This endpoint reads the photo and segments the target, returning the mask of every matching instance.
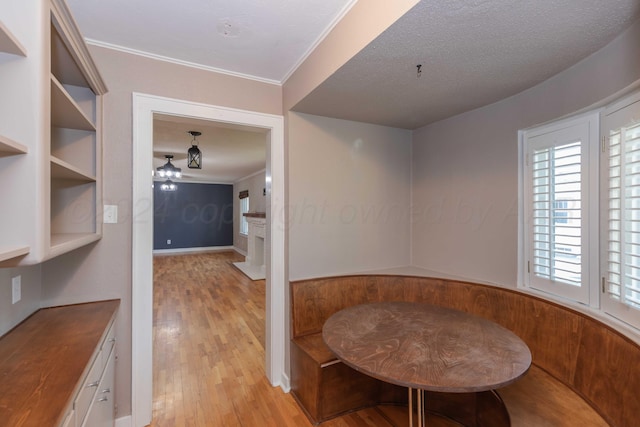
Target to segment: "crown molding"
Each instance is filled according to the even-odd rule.
[[[148,52],[122,46],[93,39],[86,39],[86,43],[93,46],[100,47],[147,58],[172,63],[178,65],[185,66],[202,70],[231,76],[255,81],[263,83],[280,86],[283,84],[276,80],[263,78],[246,74],[231,71],[223,69],[169,57]]]
[[[280,84],[283,85],[288,79],[297,69],[311,54],[322,42],[351,9],[356,4],[358,0],[350,0],[329,24],[300,58],[288,71],[283,78]]]

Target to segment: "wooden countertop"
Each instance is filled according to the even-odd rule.
[[[337,312],[326,321],[323,328],[323,337],[327,345],[344,363],[364,373],[387,382],[411,388],[442,392],[477,392],[495,389],[514,382],[528,371],[531,363],[531,354],[526,344],[512,332],[494,322],[460,311],[433,305],[407,302],[383,302],[354,306]]]
[[[72,400],[88,365],[99,345],[106,335],[108,326],[113,321],[120,303],[119,299],[81,304],[41,309],[0,338],[0,423],[4,426],[57,426],[63,421],[64,411]]]
[[[243,213],[243,216],[251,218],[266,218],[266,213],[264,212],[249,212],[247,213]]]

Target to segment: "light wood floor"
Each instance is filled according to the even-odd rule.
[[[153,427],[236,426],[311,427],[310,423],[291,395],[269,384],[264,371],[265,281],[250,281],[230,263],[245,259],[234,251],[173,256],[158,256],[154,258],[154,290]],[[387,427],[397,424],[406,425],[405,408],[384,407],[367,409],[325,422],[321,427],[353,427],[364,426]],[[451,426],[457,424],[435,419],[427,423],[430,427]]]

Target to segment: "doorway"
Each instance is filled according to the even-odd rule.
[[[133,93],[133,205],[132,240],[132,427],[143,427],[151,422],[152,412],[152,364],[153,266],[153,201],[151,172],[153,165],[153,115],[163,114],[266,129],[267,134],[266,188],[265,186],[267,227],[265,241],[268,246],[266,266],[265,372],[271,384],[288,391],[289,385],[285,370],[285,229],[283,217],[284,209],[284,117],[143,94]]]

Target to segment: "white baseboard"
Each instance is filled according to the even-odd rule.
[[[282,390],[286,393],[289,393],[291,388],[290,384],[290,380],[287,374],[285,373],[283,373],[281,379],[281,384],[280,386]]]
[[[238,246],[234,246],[233,249],[240,254],[246,257],[248,255],[246,251],[237,247]]]
[[[165,249],[161,249],[153,250],[153,255],[163,255],[180,254],[200,252],[214,252],[221,251],[238,250],[233,246],[216,246],[212,247],[205,247],[187,248]]]
[[[132,417],[130,416],[124,416],[126,417],[117,418],[115,421],[115,427],[132,427]]]

